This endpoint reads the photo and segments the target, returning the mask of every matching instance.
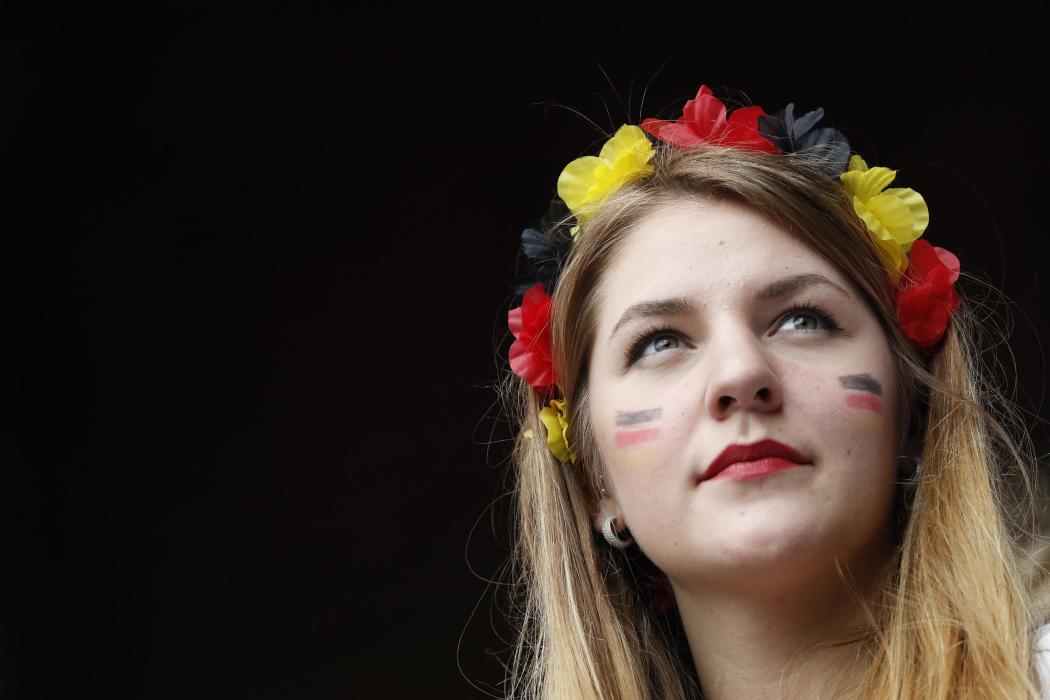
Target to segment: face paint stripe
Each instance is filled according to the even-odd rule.
[[[847,375],[839,377],[839,381],[843,388],[855,390],[865,391],[878,396],[882,396],[882,389],[880,383],[868,373],[859,374]]]
[[[885,424],[880,414],[877,414],[866,411],[852,411],[847,414],[852,425],[867,430],[881,432],[885,430]],[[628,452],[625,454],[632,454]]]
[[[617,431],[614,436],[614,440],[617,447],[628,447],[642,442],[646,442],[655,439],[660,433],[661,428],[649,428],[645,429],[621,431]]]
[[[636,411],[617,411],[615,421],[616,426],[626,426],[651,421],[661,417],[662,409],[658,408]]]
[[[846,397],[846,403],[849,407],[880,413],[882,412],[882,404],[880,399],[874,396],[862,394],[851,394]]]

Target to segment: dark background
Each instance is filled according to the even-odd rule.
[[[655,5],[574,18],[561,10],[506,6],[507,17],[449,8],[291,3],[266,7],[114,9],[86,2],[80,9],[3,8],[0,131],[3,196],[2,378],[7,417],[1,427],[0,697],[199,698],[484,697],[503,676],[491,652],[506,647],[489,584],[506,554],[506,429],[491,385],[504,366],[510,278],[522,228],[545,211],[561,168],[578,155],[595,154],[608,132],[646,116],[674,117],[704,82],[722,98],[754,102],[773,112],[793,100],[799,113],[821,106],[869,163],[899,169],[895,185],[918,189],[931,208],[926,239],[957,252],[965,272],[1003,288],[1013,303],[1007,346],[996,349],[1007,382],[1019,382],[1032,426],[1044,413],[1045,263],[1045,116],[1039,109],[1046,69],[1039,24],[956,5],[951,26],[892,5],[861,21],[819,19],[810,6],[695,12]],[[1048,444],[1041,427],[1034,436],[1041,454]]]

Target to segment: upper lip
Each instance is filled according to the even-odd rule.
[[[790,446],[772,439],[765,439],[751,444],[733,444],[726,447],[708,466],[700,480],[706,480],[711,478],[735,462],[752,461],[767,457],[781,457],[802,464],[809,463],[808,459]]]

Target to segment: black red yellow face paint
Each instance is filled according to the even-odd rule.
[[[652,441],[659,436],[661,429],[656,423],[661,417],[662,409],[658,407],[636,411],[617,411],[615,421],[617,429],[614,435],[614,441],[617,447],[630,447],[635,445]]]
[[[883,410],[882,405],[882,388],[879,382],[868,373],[839,376],[839,380],[842,387],[847,390],[845,401],[849,407],[881,414]]]

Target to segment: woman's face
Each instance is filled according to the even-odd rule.
[[[833,557],[850,564],[877,566],[887,555],[896,477],[896,386],[890,348],[875,316],[850,280],[795,238],[739,203],[689,203],[662,208],[627,237],[602,280],[597,334],[589,366],[591,409],[610,494],[639,547],[679,586],[698,581],[711,586],[768,585],[772,590],[834,570]],[[747,445],[769,439],[785,444],[803,457],[804,464],[748,479],[726,478],[700,480],[709,464],[730,444]]]

